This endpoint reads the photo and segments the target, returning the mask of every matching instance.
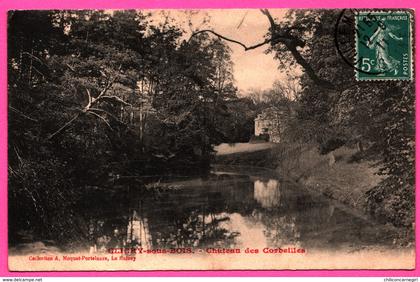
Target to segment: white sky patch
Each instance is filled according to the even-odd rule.
[[[224,36],[241,42],[248,46],[263,42],[270,26],[268,19],[257,9],[210,9],[208,10],[196,10],[192,13],[186,13],[185,10],[166,10],[165,13],[168,13],[180,23],[189,36],[192,31],[188,25],[188,16],[191,17],[191,21],[193,25],[192,29],[210,29]],[[228,42],[228,44],[232,50],[233,72],[235,83],[242,95],[246,95],[247,90],[251,89],[259,89],[263,90],[271,88],[274,81],[284,79],[286,74],[278,69],[278,61],[274,59],[274,53],[265,54],[268,44],[252,50],[244,51],[243,47],[237,44]],[[279,22],[283,19],[288,9],[274,9],[269,11]],[[158,22],[163,19],[160,10],[145,12],[152,12],[154,21]],[[203,25],[202,22],[207,16],[210,20]]]

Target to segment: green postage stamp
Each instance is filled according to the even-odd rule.
[[[412,80],[412,42],[411,13],[407,11],[402,11],[394,10],[392,11],[360,11],[355,15],[356,19],[355,24],[356,38],[356,56],[355,58],[357,67],[356,76],[357,80]]]

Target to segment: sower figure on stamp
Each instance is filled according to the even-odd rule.
[[[398,75],[398,67],[400,63],[399,61],[391,56],[389,51],[389,47],[388,47],[390,39],[393,39],[401,42],[404,38],[396,36],[394,33],[398,28],[396,26],[390,25],[386,28],[377,27],[377,29],[370,38],[367,45],[371,49],[375,48],[376,58],[376,65],[375,69],[380,72],[386,72],[384,71],[390,72],[394,71],[394,75]]]

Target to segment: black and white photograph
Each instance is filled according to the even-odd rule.
[[[262,9],[74,10],[12,10],[8,12],[7,42],[8,60],[8,259],[10,271],[173,270],[236,270],[413,269],[415,265],[415,171],[415,138],[414,11],[409,9]]]

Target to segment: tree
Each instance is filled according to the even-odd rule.
[[[307,48],[305,55],[312,68],[318,77],[327,81],[332,81],[341,86],[334,89],[327,89],[321,86],[305,71],[302,77],[302,92],[297,100],[298,104],[298,122],[304,130],[300,131],[306,140],[316,140],[320,147],[322,152],[326,153],[344,144],[350,145],[358,143],[360,151],[359,158],[372,159],[376,161],[380,173],[385,176],[384,180],[370,191],[367,197],[368,208],[374,214],[388,220],[396,225],[410,227],[413,221],[414,211],[414,94],[412,82],[403,81],[391,81],[365,82],[355,81],[354,70],[342,62],[337,53],[333,37],[338,11],[330,10],[307,11],[303,10],[291,10],[288,16],[288,25],[302,28],[301,38],[305,40]],[[282,50],[273,47],[279,59],[283,59],[283,64],[293,64],[293,58],[280,56]]]
[[[142,13],[134,11],[18,11],[9,13],[9,109],[10,113],[9,130],[9,195],[12,238],[22,229],[33,231],[35,237],[71,240],[69,233],[79,237],[86,233],[85,223],[77,222],[81,229],[68,230],[79,218],[74,217],[75,203],[82,200],[88,186],[107,185],[110,175],[125,174],[140,176],[148,173],[172,171],[184,171],[186,166],[207,169],[212,153],[212,144],[217,143],[215,122],[219,120],[226,100],[234,93],[228,49],[221,43],[204,35],[191,42],[182,41],[183,31],[169,20],[157,25],[150,24]],[[134,115],[141,117],[135,120]]]
[[[294,25],[290,25],[290,22],[285,25],[277,22],[272,16],[268,9],[261,9],[261,13],[266,16],[270,24],[270,28],[265,40],[257,44],[250,46],[248,46],[236,40],[228,38],[220,34],[208,29],[198,31],[193,33],[190,39],[202,33],[209,33],[214,35],[221,39],[237,44],[243,47],[245,51],[252,50],[268,44],[273,48],[277,48],[277,50],[287,57],[291,56],[297,64],[298,63],[306,73],[315,83],[324,88],[329,89],[333,89],[338,88],[331,82],[326,80],[319,76],[308,61],[302,54],[301,50],[305,50],[307,46],[303,36],[302,35],[307,34],[307,30],[311,28],[311,25],[317,23],[316,19],[309,17],[312,15],[305,16],[307,19],[304,26]],[[302,17],[304,12],[302,12]]]
[[[307,143],[314,139],[319,145],[322,153],[326,153],[340,146],[357,142],[365,158],[375,158],[380,168],[380,173],[386,175],[385,179],[367,195],[368,208],[375,214],[384,217],[395,224],[411,227],[414,214],[414,106],[414,94],[411,81],[378,81],[373,83],[356,81],[354,77],[354,69],[345,64],[337,53],[333,38],[335,25],[340,12],[333,10],[290,10],[285,20],[280,23],[273,18],[267,9],[260,10],[270,22],[270,28],[265,40],[260,43],[249,46],[210,30],[203,30],[193,33],[192,37],[205,33],[209,33],[222,39],[242,46],[246,51],[270,44],[269,52],[273,52],[283,67],[289,68],[298,65],[303,71],[301,82],[302,92],[297,99],[298,119],[289,130],[295,138],[299,136]],[[350,31],[350,37],[355,35]],[[259,100],[261,95],[255,95]]]

